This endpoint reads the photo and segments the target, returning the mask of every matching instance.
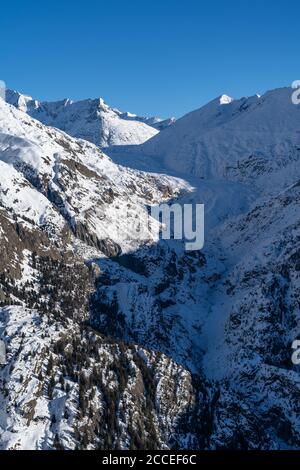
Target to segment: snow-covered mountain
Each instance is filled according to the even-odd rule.
[[[262,96],[255,96],[248,98],[232,99],[224,95],[210,102],[201,108],[186,115],[177,121],[163,132],[147,141],[142,147],[137,147],[137,154],[142,156],[140,161],[144,162],[148,158],[152,159],[151,165],[164,168],[174,172],[205,178],[242,179],[253,177],[268,168],[271,171],[284,165],[293,160],[297,160],[300,144],[299,124],[300,116],[300,108],[292,103],[292,88],[283,88],[268,92]],[[115,151],[122,156],[122,148]],[[131,154],[135,149],[127,149]]]
[[[235,100],[225,95],[179,120],[143,144],[107,148],[110,158],[94,145],[41,123],[28,115],[28,101],[22,111],[0,100],[0,256],[0,337],[7,346],[7,364],[0,367],[0,448],[74,449],[182,448],[196,449],[298,449],[300,445],[299,395],[300,391],[299,366],[293,365],[291,345],[300,333],[300,277],[299,272],[300,230],[300,144],[300,108],[291,103],[291,89],[278,89],[260,96]],[[165,241],[155,238],[149,228],[149,219],[139,217],[152,205],[174,200],[181,204],[205,202],[205,245],[201,252],[186,252],[182,240]]]
[[[6,95],[6,101],[16,107],[20,110],[39,120],[46,125],[58,128],[75,137],[84,139],[101,147],[106,147],[114,145],[120,145],[139,144],[144,142],[155,135],[161,130],[174,123],[174,119],[162,120],[156,117],[141,117],[131,113],[118,111],[118,109],[109,107],[102,99],[89,99],[75,102],[68,99],[56,102],[41,102],[30,97],[11,90],[7,90]]]
[[[171,127],[142,145],[128,148],[109,149],[112,158],[129,166],[164,172],[183,177],[196,188],[193,194],[181,198],[182,202],[205,202],[206,243],[203,252],[206,262],[204,269],[196,274],[195,291],[188,290],[188,299],[195,298],[194,308],[190,303],[186,311],[177,300],[172,314],[181,310],[189,320],[199,317],[197,341],[203,351],[200,369],[206,380],[210,380],[209,390],[215,393],[213,428],[209,439],[211,448],[299,448],[300,427],[298,397],[300,392],[299,367],[292,364],[292,342],[299,337],[300,325],[299,295],[300,291],[299,261],[300,219],[299,203],[300,159],[300,108],[291,103],[292,89],[286,88],[269,92],[262,96],[233,100],[225,95],[180,119]]]

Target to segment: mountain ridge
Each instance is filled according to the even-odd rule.
[[[300,444],[299,400],[300,392],[299,368],[291,362],[291,343],[299,335],[300,323],[299,309],[300,287],[299,262],[300,225],[299,108],[292,108],[289,89],[279,89],[262,96],[233,100],[218,98],[201,109],[191,113],[141,145],[112,146],[106,149],[110,159],[99,148],[86,141],[72,138],[62,131],[44,125],[6,103],[0,101],[0,251],[3,261],[0,271],[0,333],[7,346],[8,364],[0,369],[0,444],[2,448],[81,449],[298,449]],[[140,212],[163,202],[183,204],[205,203],[205,246],[200,252],[185,252],[183,240],[163,240],[152,237],[143,218],[137,232],[132,230]],[[143,238],[136,236],[142,228]]]
[[[41,102],[34,99],[30,96],[23,95],[18,92],[11,90],[6,90],[6,101],[32,117],[37,119],[47,125],[59,128],[74,137],[85,139],[101,147],[106,147],[110,145],[131,144],[137,144],[143,142],[174,122],[173,118],[162,120],[156,117],[145,118],[128,112],[119,111],[117,108],[112,108],[106,104],[102,98],[74,101],[67,99],[51,102]]]

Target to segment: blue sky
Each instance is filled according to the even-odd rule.
[[[292,0],[285,1],[229,0],[225,1],[161,0],[93,1],[45,0],[41,2],[30,0],[1,2],[0,19],[0,38],[1,56],[0,79],[5,80],[8,87],[30,94],[39,99],[53,100],[68,97],[75,99],[102,96],[110,105],[139,114],[168,116],[173,115],[178,117],[223,93],[237,97],[259,93],[275,87],[289,85],[294,79],[300,79],[300,40],[300,3]]]

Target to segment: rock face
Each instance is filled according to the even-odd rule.
[[[132,167],[160,169],[161,174],[149,173],[119,166],[94,145],[42,124],[0,100],[0,335],[6,346],[6,362],[0,369],[0,448],[5,449],[173,449],[298,449],[300,444],[299,398],[300,394],[299,366],[293,365],[291,344],[299,336],[300,322],[300,224],[299,109],[290,103],[290,89],[272,91],[260,98],[233,100],[225,96],[188,115],[142,145],[107,149],[113,159]],[[150,206],[175,199],[180,204],[205,202],[205,246],[201,252],[186,252],[181,240],[161,240],[153,235],[148,217],[142,218]],[[171,171],[173,177],[162,174]]]

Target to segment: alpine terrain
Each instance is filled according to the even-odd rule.
[[[292,360],[292,343],[300,334],[300,108],[291,102],[292,88],[282,88],[249,98],[233,99],[224,95],[176,121],[140,117],[112,109],[101,100],[74,102],[42,103],[11,91],[7,93],[7,102],[0,99],[0,338],[6,350],[0,357],[0,449],[300,449],[300,369]],[[181,205],[205,203],[205,245],[201,251],[186,251],[184,240],[164,240],[158,235],[159,223],[149,215],[151,207],[175,202]]]
[[[87,140],[96,145],[102,147],[106,147],[116,145],[141,144],[158,133],[158,131],[174,123],[174,118],[163,120],[157,117],[146,118],[127,112],[122,112],[115,108],[109,107],[102,98],[96,99],[89,99],[75,102],[69,99],[56,102],[41,102],[29,96],[24,95],[12,90],[7,90],[6,95],[6,101],[15,106],[46,125],[56,127],[66,132],[71,136]]]

